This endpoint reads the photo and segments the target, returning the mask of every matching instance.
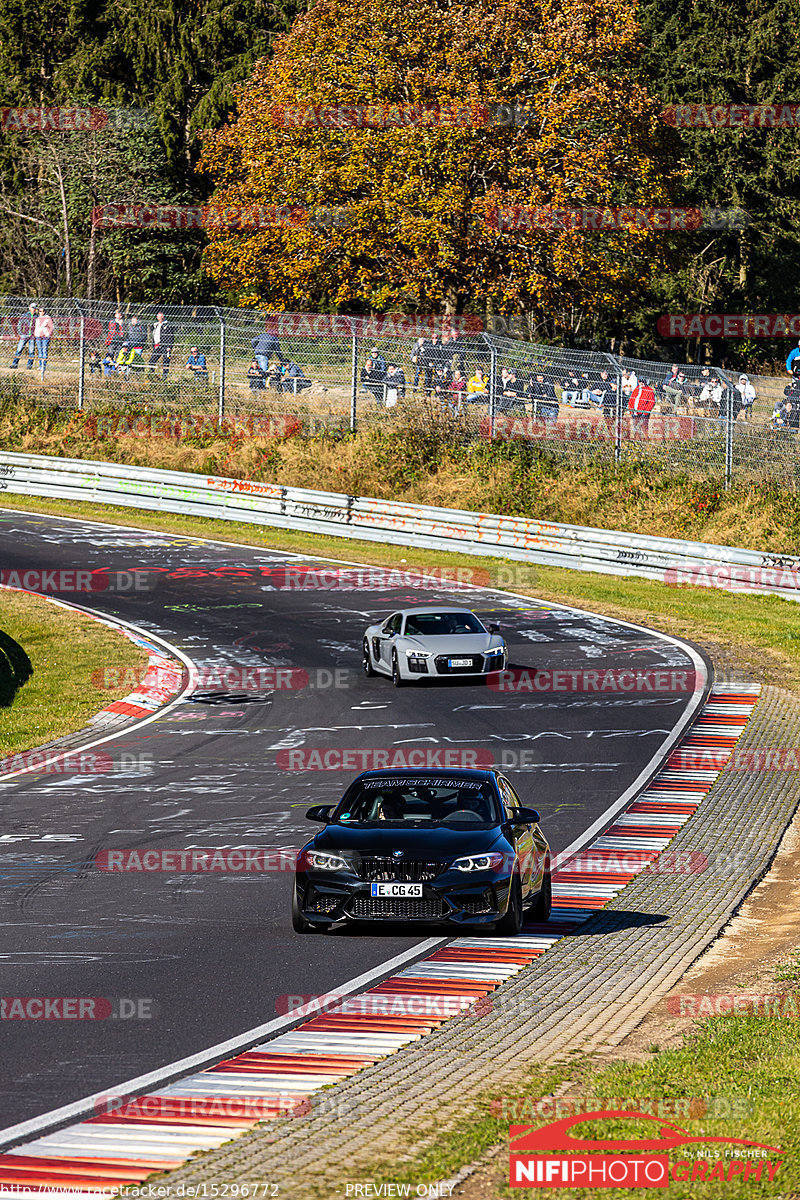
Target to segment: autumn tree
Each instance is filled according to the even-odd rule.
[[[504,231],[490,217],[498,207],[663,204],[670,184],[657,108],[629,70],[639,48],[633,4],[626,0],[435,0],[321,0],[295,24],[238,94],[238,117],[206,138],[201,166],[215,180],[214,204],[344,206],[352,213],[350,226],[330,232],[283,221],[252,231],[212,230],[206,262],[215,279],[244,302],[286,308],[384,309],[397,306],[425,311],[478,309],[529,315],[532,333],[591,332],[601,317],[621,310],[643,290],[669,239],[645,229],[608,233],[539,229]],[[350,104],[485,106],[505,102],[525,108],[525,125],[486,127],[331,128],[281,125],[285,108]]]

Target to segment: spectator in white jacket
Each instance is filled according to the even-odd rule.
[[[34,336],[40,371],[44,374],[47,363],[49,344],[54,332],[54,323],[52,317],[47,314],[44,308],[39,308],[34,329]]]
[[[634,371],[623,369],[621,376],[621,388],[623,400],[628,400],[638,386],[638,379]]]

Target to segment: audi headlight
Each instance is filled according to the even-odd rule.
[[[428,652],[410,649],[406,650],[407,658],[427,659],[431,658],[432,655]]]
[[[322,852],[314,850],[306,851],[305,859],[307,867],[318,870],[329,871],[340,871],[349,869],[350,865],[346,858],[339,854]]]
[[[500,655],[504,654],[504,647],[500,647],[492,648],[486,651],[487,656]]]
[[[506,855],[501,852],[493,852],[489,853],[462,857],[452,862],[452,867],[461,872],[495,871],[499,870],[505,861]]]

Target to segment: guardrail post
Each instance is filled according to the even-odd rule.
[[[489,348],[490,356],[489,397],[489,414],[490,428],[489,432],[490,440],[494,440],[496,424],[496,390],[497,368],[497,350],[495,345],[485,333],[481,335]]]
[[[225,367],[226,345],[226,325],[224,316],[218,307],[214,305],[214,309],[220,324],[220,361],[218,407],[218,425],[221,425],[224,419],[225,411]]]
[[[358,371],[358,336],[354,328],[352,334],[351,371],[351,397],[350,420],[350,430],[354,433],[356,429],[357,415]]]
[[[84,410],[85,368],[85,315],[82,307],[76,300],[72,300],[78,310],[80,318],[79,349],[78,399],[77,406],[79,411]]]

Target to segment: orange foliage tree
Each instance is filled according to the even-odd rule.
[[[502,229],[490,214],[511,206],[662,205],[669,195],[672,168],[664,153],[657,107],[633,76],[638,40],[634,0],[331,0],[319,0],[276,45],[272,59],[260,61],[238,95],[238,113],[227,126],[206,135],[201,166],[216,184],[211,205],[290,205],[313,211],[325,206],[345,207],[350,217],[346,228],[319,229],[305,221],[276,220],[259,229],[210,228],[205,262],[213,278],[244,303],[279,309],[404,310],[527,314],[531,330],[553,335],[590,329],[601,314],[613,316],[641,292],[655,269],[663,265],[668,236],[649,228],[596,232],[573,229]],[[319,125],[319,107],[385,105],[391,120],[415,105],[473,106],[476,125],[414,124],[380,128]],[[525,110],[524,124],[485,126],[485,105],[516,104]]]

